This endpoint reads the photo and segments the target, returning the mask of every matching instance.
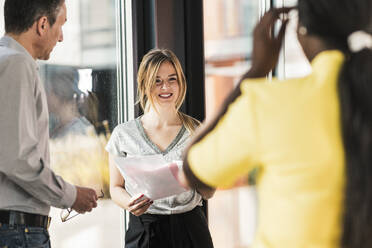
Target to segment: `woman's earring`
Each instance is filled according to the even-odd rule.
[[[298,34],[305,35],[307,34],[307,28],[303,26],[300,26],[298,32],[300,33]]]

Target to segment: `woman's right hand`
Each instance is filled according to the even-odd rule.
[[[151,205],[153,202],[152,200],[146,197],[142,194],[140,195],[134,196],[130,199],[127,210],[128,211],[134,215],[137,216],[144,214]]]

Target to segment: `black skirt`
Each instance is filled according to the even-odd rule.
[[[130,214],[129,225],[125,238],[125,247],[128,248],[213,248],[213,245],[206,218],[200,206],[188,212],[180,214],[164,215],[145,214],[138,217]]]

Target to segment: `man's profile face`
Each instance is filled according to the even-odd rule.
[[[65,24],[66,20],[67,13],[66,12],[66,6],[64,2],[57,15],[56,21],[53,26],[49,26],[46,35],[45,39],[43,42],[43,48],[39,55],[38,59],[44,60],[48,60],[53,49],[56,46],[57,42],[62,42],[63,40],[63,35],[62,26]]]

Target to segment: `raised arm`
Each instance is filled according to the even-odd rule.
[[[250,144],[255,133],[252,133],[252,137],[243,138],[244,134],[239,134],[239,128],[246,129],[252,131],[253,126],[251,121],[247,115],[248,107],[253,107],[247,97],[241,97],[241,84],[245,79],[265,77],[274,67],[277,63],[280,49],[286,28],[287,20],[284,20],[277,38],[272,35],[273,26],[279,18],[280,14],[289,12],[291,8],[284,8],[280,9],[274,9],[266,13],[254,31],[254,44],[252,62],[252,66],[248,72],[244,74],[238,85],[232,93],[226,99],[217,115],[198,132],[185,152],[184,161],[184,176],[181,172],[180,178],[184,184],[196,189],[200,192],[207,192],[212,190],[217,183],[214,179],[219,178],[223,181],[223,173],[229,174],[232,170],[235,177],[239,172],[243,172],[247,169],[238,165],[244,161],[249,164],[249,150],[246,154],[233,151],[227,146],[242,146],[246,145],[248,150],[254,144]],[[210,167],[208,171],[209,175],[203,175],[204,181],[200,178],[201,174],[197,175],[192,169],[190,165],[190,160],[193,156],[195,160],[194,168]],[[226,164],[222,164],[216,157],[220,158],[221,153],[229,157],[236,157],[229,160],[223,160]],[[204,154],[202,159],[201,156],[197,150],[202,150]],[[233,178],[229,178],[225,182],[232,183]],[[209,178],[213,178],[209,184],[205,182]],[[194,155],[190,154],[193,148],[195,150]],[[228,154],[229,149],[232,154]],[[209,156],[215,156],[208,159]],[[215,162],[215,168],[212,167]],[[249,144],[245,144],[246,140]],[[207,153],[211,150],[211,154]],[[225,184],[221,181],[221,185]]]

